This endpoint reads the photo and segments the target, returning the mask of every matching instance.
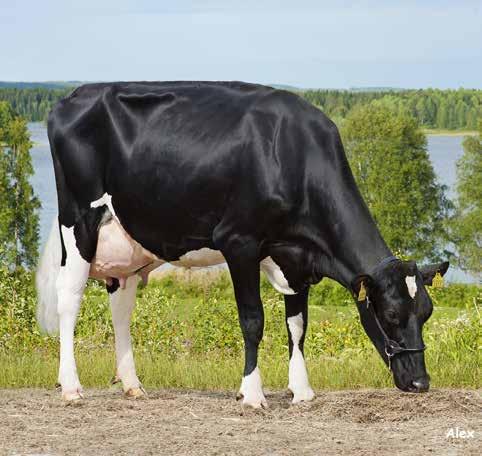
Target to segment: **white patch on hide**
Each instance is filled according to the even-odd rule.
[[[169,262],[176,266],[180,266],[188,268],[193,267],[204,267],[216,265],[221,264],[225,262],[225,258],[220,251],[207,248],[200,248],[202,249],[187,252],[178,259],[180,260]]]
[[[281,293],[287,295],[293,295],[297,293],[294,290],[290,288],[289,284],[282,271],[278,265],[273,261],[271,257],[267,257],[260,262],[261,269],[266,275],[269,281],[276,290]]]
[[[254,408],[267,407],[267,402],[263,393],[261,377],[260,372],[257,366],[249,375],[243,377],[241,386],[239,392],[239,394],[243,396],[243,405],[247,405]]]
[[[299,346],[300,341],[303,335],[303,319],[301,311],[298,315],[290,317],[287,320],[290,333],[293,344],[293,349],[291,358],[289,364],[289,383],[288,387],[293,393],[293,404],[303,401],[311,401],[314,397],[314,392],[310,386],[304,358]]]
[[[409,295],[413,298],[415,297],[417,290],[416,280],[415,276],[406,276],[405,281],[408,289]]]
[[[112,215],[116,217],[116,215],[112,205],[112,195],[107,194],[109,193],[104,193],[103,196],[96,200],[91,202],[90,207],[93,208],[99,207],[103,205],[107,206]]]

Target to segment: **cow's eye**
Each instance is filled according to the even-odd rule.
[[[393,324],[397,324],[399,323],[398,316],[396,312],[392,310],[387,310],[385,313],[385,314],[387,321]]]

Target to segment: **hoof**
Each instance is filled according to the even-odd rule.
[[[242,406],[245,407],[250,407],[254,409],[266,409],[268,408],[268,404],[264,396],[260,397],[245,397],[241,394],[238,394],[238,400],[242,398]]]
[[[290,387],[290,391],[291,391],[293,395],[292,404],[297,404],[301,402],[308,402],[314,399],[315,395],[313,390],[309,386],[302,389],[300,389],[293,391]]]
[[[67,403],[72,403],[77,402],[84,398],[84,397],[80,388],[77,389],[72,391],[63,391],[62,394],[62,399]]]
[[[268,405],[262,389],[261,379],[258,367],[256,367],[249,376],[244,376],[241,385],[240,389],[237,395],[238,400],[242,398],[242,405],[251,407],[256,409],[263,408],[268,408]]]
[[[141,385],[140,387],[130,388],[124,393],[127,398],[135,399],[146,398],[147,398],[147,394],[143,387]]]

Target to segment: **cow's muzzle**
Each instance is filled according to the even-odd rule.
[[[409,381],[405,384],[401,384],[400,381],[397,381],[397,377],[395,375],[395,383],[397,388],[405,392],[418,393],[428,392],[430,385],[430,378],[427,373],[427,376],[420,377],[414,380]]]
[[[411,382],[412,383],[411,387],[411,391],[418,393],[425,392],[429,391],[430,383],[428,375],[426,377],[422,377]]]

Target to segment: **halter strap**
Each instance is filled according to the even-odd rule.
[[[427,346],[423,345],[422,347],[414,348],[407,348],[403,347],[397,342],[391,339],[386,332],[382,326],[377,316],[373,306],[370,305],[370,301],[368,295],[365,300],[366,302],[367,308],[374,318],[376,324],[384,339],[385,348],[385,353],[388,359],[388,366],[391,371],[391,361],[393,357],[401,353],[408,352],[421,352],[425,350]],[[389,256],[382,260],[372,269],[371,274],[374,274],[385,265],[395,261],[400,261],[397,257],[393,256]]]
[[[383,328],[378,318],[374,309],[370,304],[369,298],[367,296],[366,300],[367,308],[373,316],[376,324],[382,335],[384,339],[385,348],[385,353],[388,359],[388,366],[391,371],[391,361],[394,356],[406,352],[420,352],[425,350],[427,346],[423,345],[422,347],[412,348],[407,348],[403,347],[396,341],[395,341],[389,337]]]

